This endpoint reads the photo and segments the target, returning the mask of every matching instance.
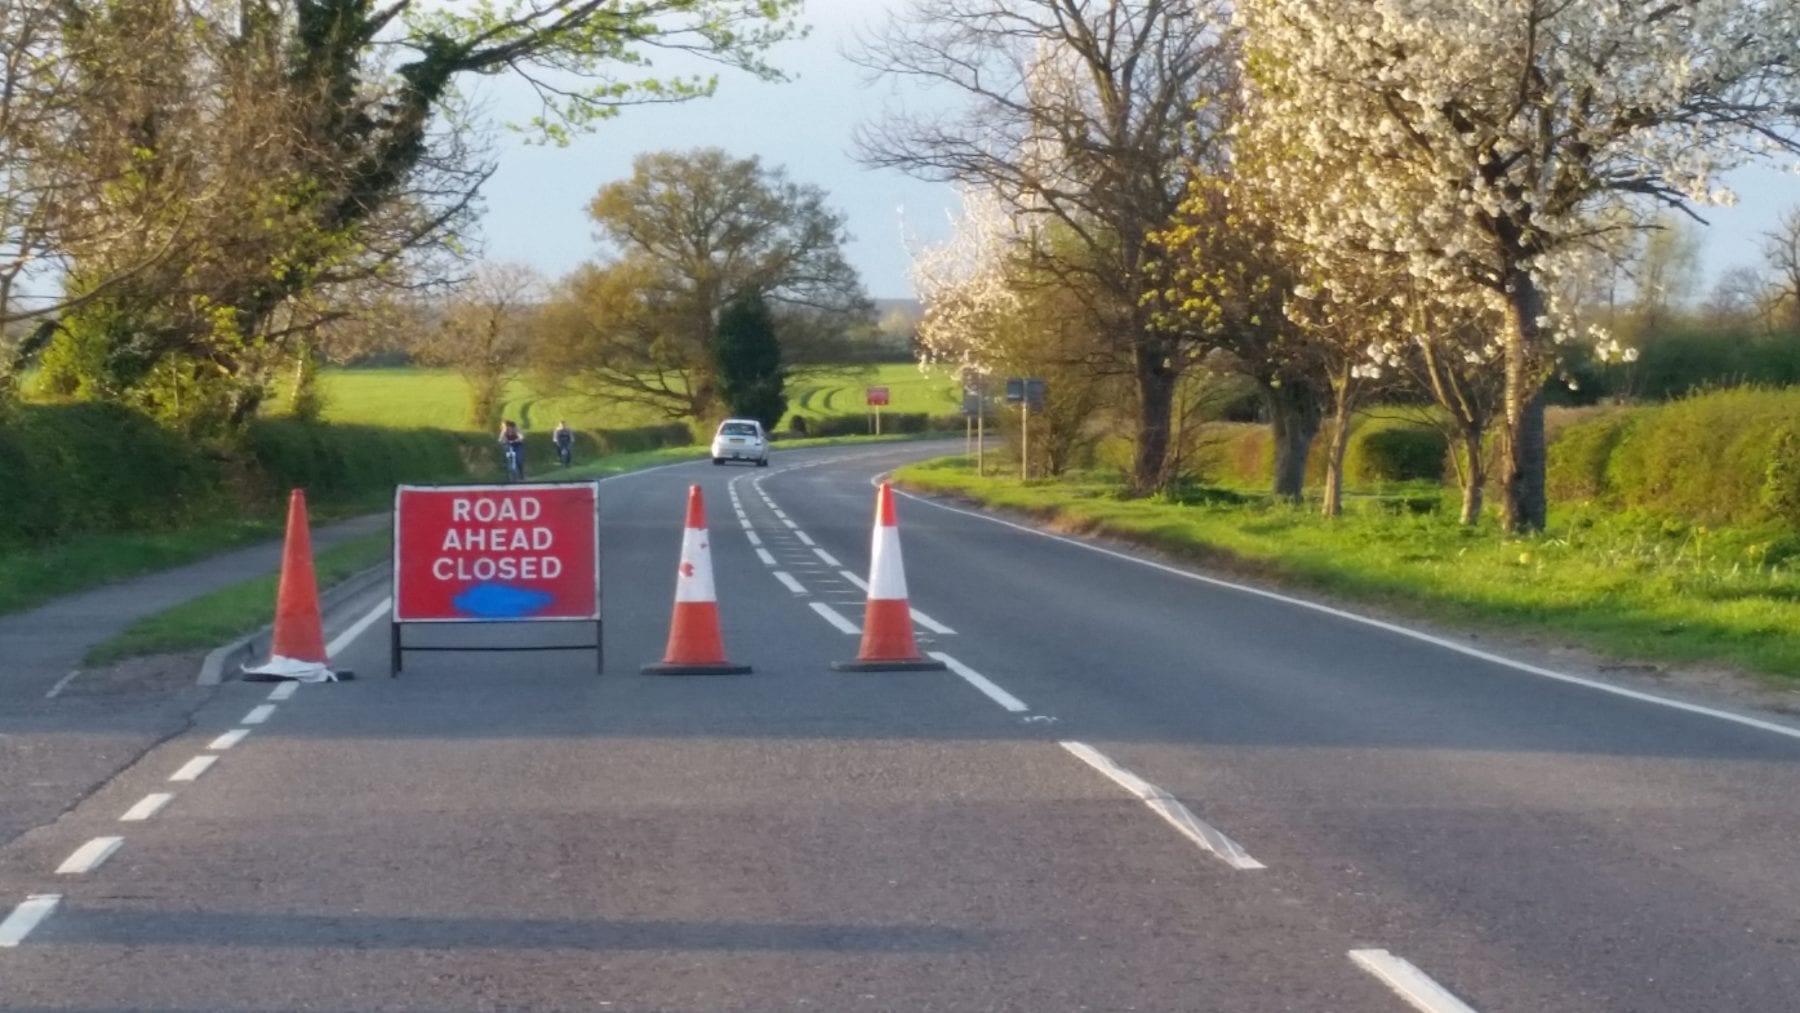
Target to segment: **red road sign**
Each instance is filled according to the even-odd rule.
[[[394,522],[394,623],[574,620],[594,621],[600,619],[598,507],[598,483],[558,483],[454,486],[400,486],[396,491]]]
[[[885,406],[889,404],[889,388],[885,386],[868,387],[866,393],[868,406]]]

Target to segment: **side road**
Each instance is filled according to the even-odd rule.
[[[163,662],[168,671],[142,673],[155,687],[85,683],[77,668],[88,649],[144,617],[232,584],[274,573],[279,567],[282,547],[279,539],[158,573],[149,574],[55,600],[26,612],[0,617],[0,844],[53,819],[152,745],[187,726],[190,714],[211,692],[193,684],[203,652]],[[311,533],[317,551],[384,529],[392,521],[382,512],[320,527]]]

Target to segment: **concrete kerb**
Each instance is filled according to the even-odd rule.
[[[197,685],[205,687],[222,683],[227,664],[234,660],[248,660],[256,641],[272,634],[272,624],[266,624],[257,630],[213,650],[203,659],[197,678]],[[383,561],[353,575],[322,591],[320,595],[321,612],[327,611],[391,576],[393,569],[392,561]]]

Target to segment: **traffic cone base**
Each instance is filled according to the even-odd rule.
[[[642,674],[671,675],[722,675],[751,673],[751,666],[733,664],[727,660],[723,647],[700,487],[690,486],[683,542],[669,637],[662,661],[641,666]]]
[[[856,659],[832,664],[834,670],[852,672],[875,671],[934,671],[947,669],[946,663],[921,656],[915,643],[891,489],[885,481],[879,488],[871,552],[871,569],[860,649]]]

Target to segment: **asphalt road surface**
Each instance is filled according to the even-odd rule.
[[[408,654],[402,678],[385,679],[387,624],[379,621],[383,587],[332,620],[338,663],[363,675],[342,685],[225,685],[192,721],[66,815],[0,849],[0,1004],[12,1009],[1187,1010],[1775,1011],[1800,1008],[1800,733],[1788,726],[1559,679],[1342,615],[1205,581],[1191,572],[1037,533],[950,504],[898,499],[904,562],[921,648],[948,661],[950,672],[840,673],[829,667],[856,654],[876,475],[933,447],[898,445],[787,452],[766,469],[685,465],[608,480],[602,487],[607,672],[584,652]],[[755,673],[725,677],[645,677],[666,640],[687,484],[704,487],[727,652]],[[408,630],[409,643],[543,644],[580,634],[567,625]]]

